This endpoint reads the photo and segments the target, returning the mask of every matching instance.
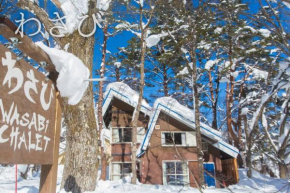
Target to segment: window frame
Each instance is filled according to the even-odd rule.
[[[161,131],[161,146],[166,147],[171,147],[175,146],[182,147],[187,147],[186,140],[186,131]],[[185,136],[185,140],[184,144],[170,144],[162,143],[162,139],[164,135],[165,138],[165,133],[170,133],[168,134],[174,133],[172,134],[179,133],[184,134]],[[164,139],[165,141],[166,143],[166,139]],[[182,140],[182,135],[181,138]]]
[[[208,144],[209,146],[208,142],[202,142],[202,151],[204,152],[208,152]]]
[[[163,170],[162,173],[163,185],[167,185],[182,186],[186,186],[186,187],[190,185],[189,171],[188,164],[189,161],[173,160],[163,160],[162,163],[162,167],[163,165],[162,170]],[[186,183],[188,184],[180,185],[168,184],[167,180],[167,176],[169,175],[174,175],[176,180],[176,176],[186,176],[187,181]],[[177,174],[176,169],[177,168],[176,165],[177,162],[180,163],[186,164],[186,174]],[[175,174],[167,174],[166,171],[166,163],[175,163]]]
[[[111,144],[131,144],[132,142],[132,133],[133,127],[111,127]],[[124,129],[126,129],[127,128],[131,129],[131,142],[114,142],[113,133],[113,129],[122,129],[122,138],[124,138]]]
[[[116,176],[120,176],[120,180],[121,179],[129,175],[131,175],[132,171],[132,167],[131,170],[131,172],[129,173],[121,174],[123,173],[117,174],[114,173],[114,168],[113,164],[121,164],[121,170],[122,172],[123,164],[128,164],[132,165],[132,162],[111,162],[111,174],[110,176],[112,181],[113,181],[113,177]]]

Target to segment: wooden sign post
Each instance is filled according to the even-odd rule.
[[[39,63],[43,61],[47,63],[47,70],[50,71],[53,78],[50,79],[35,69],[29,64],[23,60],[18,60],[15,54],[5,47],[0,44],[0,133],[0,163],[5,164],[38,164],[42,165],[41,171],[41,175],[39,192],[46,193],[52,193],[56,192],[56,187],[59,147],[62,112],[59,94],[55,86],[55,82],[57,75],[49,58],[44,51],[37,46],[26,36],[22,38],[14,34],[15,28],[14,24],[7,19],[0,18],[0,34],[8,40],[14,35],[23,43],[18,46],[20,50]]]

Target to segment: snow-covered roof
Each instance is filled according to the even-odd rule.
[[[138,158],[145,153],[149,143],[152,134],[161,111],[182,123],[188,126],[193,129],[195,129],[194,115],[194,111],[182,105],[176,100],[172,98],[168,97],[163,97],[156,100],[152,109],[143,99],[141,110],[144,114],[149,115],[150,118],[148,128],[142,143],[139,148],[137,152]],[[136,108],[138,100],[139,94],[124,83],[116,82],[117,83],[112,83],[107,86],[106,91],[104,95],[103,110],[103,116],[104,116],[111,102],[114,97],[126,103],[135,108]],[[238,149],[232,146],[224,141],[220,132],[214,129],[203,123],[200,123],[201,127],[201,133],[205,136],[214,141],[212,145],[224,152],[233,157],[237,157],[238,153],[239,153]]]
[[[192,120],[195,120],[194,111],[182,105],[176,100],[172,98],[168,97],[163,97],[156,100],[152,109],[154,109],[151,114],[148,129],[145,135],[144,139],[137,152],[138,158],[145,152],[147,148],[152,134],[161,111],[166,114],[195,130],[195,122]],[[231,156],[236,158],[239,153],[238,149],[232,146],[224,141],[220,132],[214,129],[203,123],[200,123],[201,129],[201,134],[215,141],[212,145]]]
[[[138,92],[137,92],[130,88],[127,84],[120,82],[110,83],[106,88],[106,92],[104,94],[104,99],[102,108],[102,112],[103,116],[104,116],[113,98],[116,98],[126,103],[135,108],[136,108],[138,101],[139,96]],[[151,111],[151,108],[149,104],[144,100],[142,102],[141,108],[141,112],[142,112],[147,115],[149,115]]]

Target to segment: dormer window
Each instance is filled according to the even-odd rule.
[[[113,127],[112,130],[112,143],[128,143],[132,142],[132,127]],[[145,129],[142,127],[137,127],[137,143],[141,143],[144,137],[145,133]]]
[[[196,135],[194,131],[163,131],[165,132],[161,132],[161,140],[162,146],[183,146],[192,147],[196,146]]]
[[[123,143],[132,142],[132,128],[130,127],[122,127],[118,128],[112,128],[112,142],[115,143]]]

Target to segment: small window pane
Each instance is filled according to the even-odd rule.
[[[164,163],[163,167],[165,171],[163,171],[163,178],[164,184],[174,185],[178,185],[181,186],[185,185],[187,186],[189,184],[188,179],[188,173],[187,164],[180,161],[175,161],[177,162],[164,162],[163,165]]]
[[[113,166],[113,174],[121,174],[121,164],[117,163],[114,163]]]
[[[174,133],[174,141],[176,145],[182,145],[182,140],[181,133]]]
[[[123,142],[132,142],[132,129],[130,128],[124,128]]]
[[[187,183],[187,176],[181,175],[177,175],[176,178],[176,185],[186,185]]]
[[[166,165],[166,173],[169,174],[175,174],[175,163],[173,162],[167,162]]]
[[[115,175],[113,175],[112,180],[115,181],[121,179],[121,176]]]
[[[173,144],[172,134],[170,133],[165,133],[165,144]]]
[[[187,165],[181,162],[176,162],[176,174],[186,174],[187,170],[186,172],[186,167],[183,167]]]
[[[126,174],[128,174],[132,172],[131,167],[131,163],[123,163],[123,172],[121,173]]]
[[[175,185],[176,183],[175,175],[167,175],[167,183],[170,185]]]
[[[120,135],[120,130],[117,128],[113,128],[112,131],[112,141],[115,143],[120,142],[120,138],[121,140]]]

